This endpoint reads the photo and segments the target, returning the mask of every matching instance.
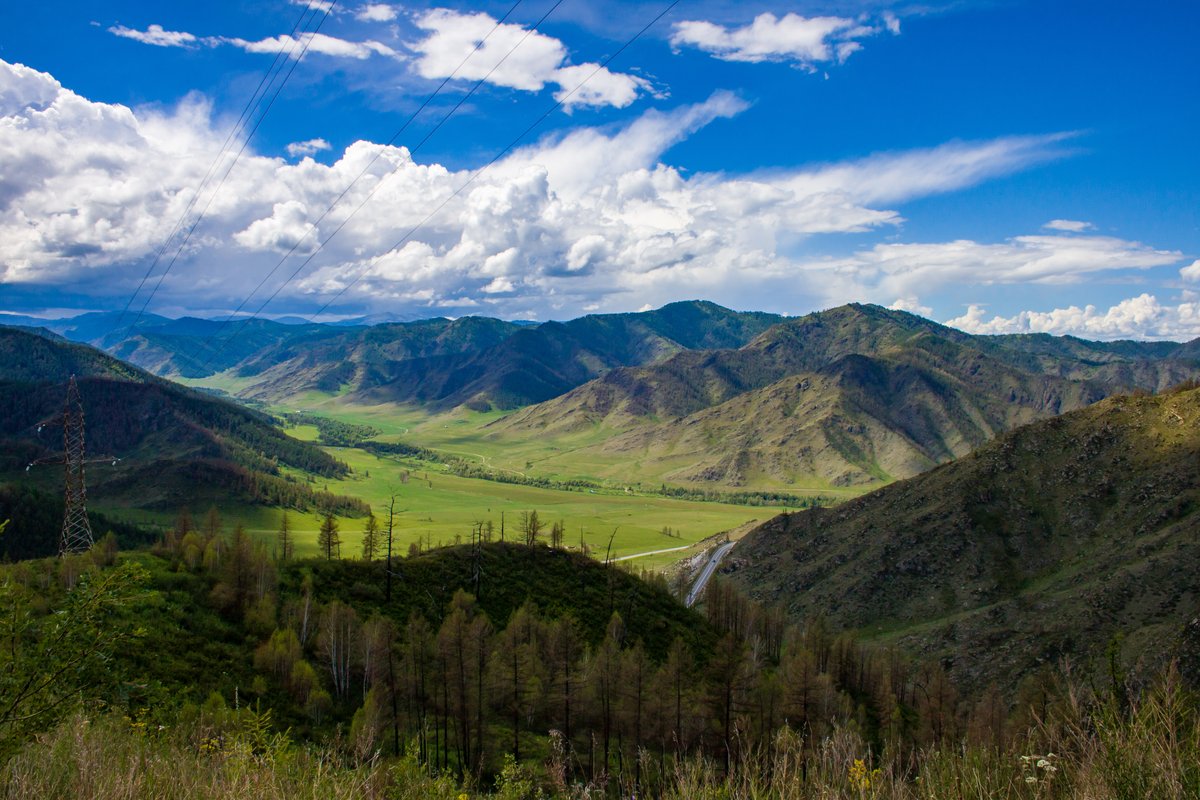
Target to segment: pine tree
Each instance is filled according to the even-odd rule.
[[[277,556],[279,560],[285,562],[289,561],[293,558],[295,545],[289,516],[286,509],[282,515],[278,532],[278,551]]]
[[[380,545],[380,532],[377,518],[372,512],[368,517],[364,531],[362,543],[362,556],[364,560],[373,561],[377,557]]]
[[[331,559],[336,556],[340,558],[340,539],[338,522],[332,513],[326,513],[322,520],[318,535],[318,547],[327,559]]]

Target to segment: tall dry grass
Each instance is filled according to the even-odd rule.
[[[88,718],[78,714],[32,742],[0,769],[0,797],[114,800],[220,798],[243,800],[345,799],[450,800],[488,796],[512,800],[535,798],[661,797],[670,800],[1168,800],[1200,800],[1200,718],[1195,697],[1184,690],[1173,673],[1124,709],[1115,700],[1095,701],[1067,692],[1046,719],[1039,719],[1001,748],[963,744],[896,754],[872,754],[855,731],[844,727],[814,746],[807,746],[795,731],[781,730],[769,750],[749,757],[729,776],[718,762],[696,756],[667,767],[665,775],[656,775],[648,762],[644,773],[652,777],[646,786],[567,786],[551,763],[546,771],[549,781],[540,788],[532,770],[509,763],[497,785],[481,792],[444,777],[432,777],[412,758],[357,761],[340,746],[298,745],[251,722],[213,736],[210,728],[162,732],[112,713]]]
[[[842,729],[810,751],[802,750],[794,733],[782,732],[770,756],[753,759],[729,779],[711,762],[693,760],[679,765],[664,797],[676,800],[1026,800],[1200,800],[1200,717],[1196,697],[1183,689],[1173,671],[1140,699],[1122,709],[1115,700],[1088,700],[1069,690],[1050,716],[1038,720],[1003,748],[966,745],[925,749],[902,757],[873,758],[854,731]],[[864,772],[863,765],[876,764]]]

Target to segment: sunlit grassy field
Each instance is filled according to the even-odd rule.
[[[615,432],[599,426],[581,431],[547,437],[516,435],[489,426],[508,412],[493,411],[482,413],[462,408],[437,415],[423,409],[387,404],[373,406],[350,403],[330,395],[302,398],[304,410],[349,423],[369,425],[382,432],[376,438],[381,441],[403,441],[469,460],[491,469],[558,480],[580,479],[619,486],[634,484],[655,487],[663,483],[697,488],[698,484],[673,482],[667,476],[672,469],[685,467],[691,459],[682,455],[675,462],[657,460],[653,451],[640,456],[604,451],[597,447]],[[763,476],[751,476],[744,489],[780,491],[800,496],[850,498],[862,493],[862,488],[836,487],[814,478],[810,484],[783,484]],[[712,485],[717,491],[731,491],[729,486]],[[293,435],[304,436],[293,429]]]
[[[518,438],[498,434],[488,426],[505,412],[482,413],[461,409],[441,414],[393,404],[372,405],[352,404],[333,394],[307,393],[271,409],[279,413],[301,410],[349,423],[368,425],[379,431],[376,440],[420,446],[500,472],[562,480],[581,479],[606,486],[603,490],[563,491],[454,476],[442,464],[378,456],[354,448],[325,448],[354,471],[344,480],[319,480],[313,487],[365,499],[382,521],[391,495],[396,494],[397,522],[394,544],[404,554],[412,543],[435,545],[469,540],[474,525],[490,521],[498,538],[503,518],[506,539],[519,537],[520,514],[536,509],[547,528],[559,520],[565,525],[567,546],[588,548],[596,557],[636,558],[636,565],[659,569],[695,553],[691,545],[754,520],[765,520],[785,509],[678,500],[638,493],[637,487],[657,488],[661,480],[635,463],[588,448],[603,441],[608,433],[600,428],[554,438]],[[279,526],[279,510],[248,508],[232,509],[226,514],[256,536],[273,537]],[[315,555],[319,519],[316,515],[291,513],[300,555]],[[364,519],[341,520],[342,556],[359,556]],[[856,493],[816,486],[787,488],[795,495],[849,496]],[[288,434],[306,441],[319,441],[318,429],[311,424],[288,427]],[[237,381],[216,376],[193,383],[236,392]],[[157,522],[168,524],[167,515],[157,515]]]
[[[395,493],[397,513],[393,545],[404,555],[411,544],[436,545],[469,540],[475,524],[490,520],[498,539],[503,515],[506,538],[520,538],[520,514],[535,509],[545,524],[544,539],[552,522],[562,521],[566,528],[565,544],[577,549],[582,541],[599,559],[605,557],[611,537],[611,557],[618,558],[654,552],[636,560],[637,565],[660,569],[687,555],[692,544],[755,519],[766,520],[780,509],[685,501],[620,493],[561,491],[453,476],[444,471],[444,466],[417,461],[380,458],[355,448],[326,448],[355,471],[347,479],[320,481],[314,486],[339,494],[350,494],[368,501],[384,525],[390,496]],[[273,542],[283,513],[277,509],[237,505],[219,509],[227,529],[240,522],[254,537]],[[296,536],[297,556],[317,555],[318,515],[292,512],[288,515]],[[339,519],[343,557],[359,557],[365,519]],[[173,524],[175,514],[100,508],[118,518],[167,525]],[[208,509],[195,507],[189,510],[198,526]],[[671,527],[673,535],[664,535],[662,528]]]

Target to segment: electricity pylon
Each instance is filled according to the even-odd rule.
[[[48,425],[61,424],[63,428],[64,443],[62,455],[39,459],[31,463],[26,469],[38,464],[63,464],[65,468],[65,510],[59,550],[60,556],[89,550],[95,544],[86,509],[86,487],[84,465],[109,460],[115,465],[118,459],[107,457],[89,459],[85,458],[85,423],[81,397],[74,374],[69,379],[66,401],[63,412],[38,424],[37,428],[39,432]]]

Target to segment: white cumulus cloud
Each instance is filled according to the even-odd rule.
[[[922,304],[916,296],[898,298],[887,307],[896,310],[904,311],[928,318],[932,317],[934,313],[933,309]]]
[[[242,246],[252,250],[266,250],[271,249],[281,252],[286,252],[303,244],[308,245],[302,252],[311,252],[317,244],[315,227],[308,222],[309,212],[303,203],[296,201],[288,201],[274,204],[271,215],[254,221],[244,230],[233,234],[233,239]]]
[[[378,22],[389,22],[396,19],[399,12],[394,6],[384,3],[371,3],[361,6],[355,14],[356,19],[361,21]]]
[[[294,157],[303,156],[310,156],[314,155],[318,152],[331,149],[330,143],[326,140],[322,138],[316,138],[308,140],[290,143],[286,146],[286,150],[290,156]]]
[[[373,39],[359,42],[346,40],[321,33],[303,33],[295,36],[283,35],[252,41],[239,38],[227,37],[220,39],[221,42],[233,45],[251,53],[275,54],[284,51],[289,58],[299,58],[302,53],[315,53],[335,57],[365,60],[376,54],[396,58],[401,55],[392,48]]]
[[[1022,236],[999,243],[883,244],[837,260],[814,257],[815,236],[897,228],[903,219],[891,204],[956,189],[1065,154],[1060,137],[1013,137],[741,175],[685,171],[662,160],[674,144],[744,110],[745,100],[721,91],[702,103],[645,112],[620,127],[578,127],[521,148],[468,184],[469,170],[414,162],[406,148],[359,141],[332,155],[330,163],[267,157],[248,151],[239,161],[151,308],[228,309],[240,302],[294,244],[302,254],[344,221],[346,226],[281,293],[267,313],[310,313],[345,289],[336,307],[465,310],[502,316],[565,316],[586,309],[621,310],[704,295],[737,307],[786,310],[854,299],[911,302],[950,283],[1065,282],[1096,271],[1178,263],[1179,254],[1105,236]],[[203,97],[192,97],[168,112],[91,102],[39,71],[0,61],[0,287],[18,285],[52,294],[65,285],[120,306],[128,297],[188,204],[225,139]],[[370,163],[366,176],[316,230],[313,222]],[[270,293],[301,264],[296,257],[266,284]],[[347,214],[374,193],[360,214],[347,221]]]
[[[731,28],[703,20],[683,21],[675,25],[670,41],[674,47],[692,46],[723,60],[757,63],[771,61],[789,62],[809,70],[815,70],[817,64],[843,62],[862,47],[860,40],[876,35],[885,30],[895,35],[900,31],[898,19],[889,13],[877,25],[863,20],[832,16],[805,17],[795,13],[788,13],[781,17],[765,11],[744,27]]]
[[[298,59],[305,53],[314,53],[334,57],[365,60],[376,54],[399,59],[402,55],[389,46],[374,40],[352,41],[320,33],[303,33],[296,35],[280,35],[257,40],[222,36],[200,37],[188,32],[164,30],[161,25],[153,24],[144,32],[120,26],[114,26],[107,29],[113,34],[151,45],[167,47],[184,47],[203,46],[213,48],[228,44],[250,53],[275,55],[282,52],[289,58]]]
[[[1094,230],[1095,226],[1089,222],[1072,220],[1056,219],[1048,222],[1042,227],[1046,229],[1065,232],[1080,233],[1090,230]]]
[[[165,30],[161,25],[151,23],[145,31],[141,31],[120,25],[108,27],[108,31],[118,36],[135,40],[145,44],[164,47],[185,47],[195,45],[198,39],[195,35],[187,32]]]
[[[1022,311],[1010,317],[989,316],[982,306],[971,304],[962,316],[947,320],[945,324],[975,334],[1044,333],[1106,340],[1126,338],[1145,339],[1190,339],[1200,335],[1200,303],[1185,302],[1174,305],[1164,305],[1152,294],[1144,293],[1102,310],[1093,305],[1072,306],[1044,311]]]
[[[902,298],[935,291],[950,286],[1031,285],[1074,285],[1100,274],[1167,266],[1179,263],[1183,254],[1112,237],[1067,235],[1024,235],[993,244],[966,240],[931,243],[882,243],[844,258],[806,263],[805,270],[825,273],[831,297]]]
[[[497,20],[485,13],[465,13],[439,7],[419,15],[413,20],[426,36],[407,45],[417,56],[413,67],[423,78],[440,79],[454,74],[462,80],[482,80],[498,86],[527,91],[539,91],[548,85],[558,86],[555,96],[568,110],[576,106],[599,106],[626,107],[652,87],[646,80],[633,75],[612,72],[593,63],[570,65],[568,49],[560,39],[510,23],[497,25]]]
[[[1180,270],[1180,275],[1183,280],[1193,282],[1200,281],[1200,259],[1194,261]]]

